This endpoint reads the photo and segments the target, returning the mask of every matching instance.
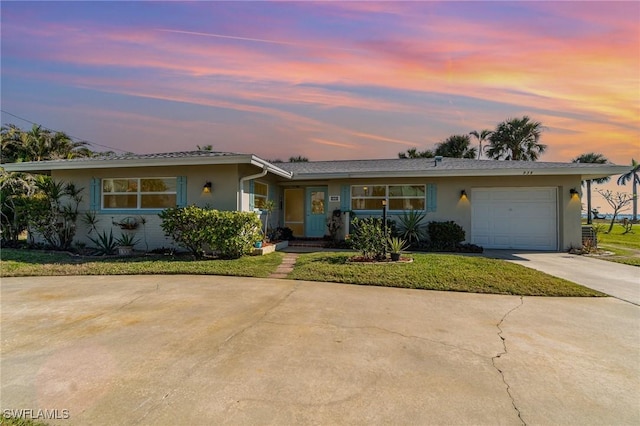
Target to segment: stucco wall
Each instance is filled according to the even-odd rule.
[[[235,210],[237,205],[238,169],[236,165],[213,165],[209,166],[173,167],[99,169],[90,170],[52,171],[52,177],[57,180],[72,181],[79,187],[84,188],[83,194],[83,200],[79,207],[82,213],[90,210],[90,186],[92,178],[115,178],[168,177],[187,176],[187,204],[203,207],[207,206],[220,210]],[[99,232],[113,230],[114,237],[119,237],[122,231],[111,223],[121,221],[127,217],[132,217],[137,219],[144,218],[146,222],[145,226],[140,225],[134,232],[141,242],[135,247],[139,249],[169,247],[173,246],[171,239],[165,237],[160,227],[161,220],[156,212],[134,211],[123,214],[103,210],[97,212]],[[89,238],[89,228],[78,219],[77,224],[76,240],[89,246],[93,245]],[[212,192],[208,194],[203,192],[203,187],[206,182],[212,182]]]
[[[435,184],[437,193],[437,211],[427,213],[425,221],[446,221],[453,220],[465,229],[467,242],[472,240],[471,227],[471,212],[473,201],[471,194],[473,188],[512,187],[552,187],[557,188],[558,198],[558,219],[559,237],[558,246],[560,250],[581,246],[581,200],[577,198],[572,199],[569,193],[570,188],[580,189],[580,179],[576,176],[509,176],[507,177],[470,177],[448,178],[386,178],[339,180],[328,182],[315,181],[311,182],[295,182],[301,185],[327,185],[329,195],[341,195],[342,185],[406,184]],[[328,215],[335,209],[340,208],[342,202],[329,202],[327,211]],[[461,190],[465,190],[469,196],[467,200],[461,200],[460,194]],[[397,220],[392,211],[388,217]],[[359,214],[358,217],[366,217],[368,214]],[[383,213],[381,205],[379,216]]]

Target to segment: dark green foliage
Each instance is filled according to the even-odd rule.
[[[101,234],[97,234],[95,238],[93,236],[88,238],[94,243],[95,247],[95,254],[100,255],[113,255],[116,251],[119,244],[118,244],[117,240],[114,239],[112,230],[109,230],[109,235],[105,230]]]
[[[33,231],[41,236],[51,248],[62,250],[70,250],[76,231],[76,221],[78,217],[78,207],[82,199],[81,193],[84,189],[78,188],[73,184],[56,181],[47,176],[39,175],[36,179],[35,185],[41,194],[45,208],[29,210],[29,226]]]
[[[547,146],[539,142],[543,127],[540,122],[532,121],[527,115],[520,118],[512,118],[498,124],[496,128],[489,138],[490,143],[487,148],[487,157],[494,159],[499,159],[521,161],[536,161],[545,151]]]
[[[182,208],[172,208],[164,210],[159,215],[162,220],[161,226],[166,235],[171,237],[175,243],[191,252],[196,259],[201,259],[204,255],[207,247],[218,252],[222,258],[237,258],[252,251],[254,243],[262,240],[261,228],[262,224],[259,217],[251,212],[234,212],[203,209],[195,206],[189,206]]]
[[[355,218],[352,222],[354,227],[354,231],[350,239],[353,249],[361,252],[363,257],[367,259],[380,259],[384,257],[387,241],[391,234],[391,229],[388,225],[386,231],[383,228],[383,221],[379,218],[367,218],[363,219]]]
[[[453,158],[466,158],[471,159],[476,158],[477,152],[476,148],[471,146],[470,135],[452,135],[442,142],[438,144],[435,151],[435,155]]]
[[[421,211],[411,210],[408,213],[403,211],[403,215],[398,217],[399,223],[398,234],[412,246],[417,246],[425,236],[425,230],[422,222],[427,215]]]
[[[412,148],[405,151],[407,152],[402,152],[398,153],[398,158],[403,159],[407,159],[407,158],[411,159],[418,158],[433,158],[435,155],[433,151],[429,150],[422,151],[418,151],[417,148]]]
[[[452,221],[440,222],[435,222],[433,221],[428,224],[427,229],[430,241],[430,245],[433,250],[446,251],[455,251],[457,245],[465,240],[465,231],[461,226]]]

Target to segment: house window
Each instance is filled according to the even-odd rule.
[[[268,196],[269,190],[268,184],[263,183],[259,182],[254,182],[254,208],[258,209],[262,209],[265,205],[268,200]]]
[[[176,206],[177,180],[175,177],[169,178],[164,177],[162,178],[111,178],[102,180],[102,209],[162,209]]]
[[[382,200],[386,201],[389,210],[425,210],[425,205],[426,185],[360,185],[351,187],[351,210],[380,210],[382,207]]]

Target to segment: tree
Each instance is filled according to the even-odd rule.
[[[290,157],[288,161],[292,163],[295,162],[307,162],[310,160],[306,157],[300,156],[299,155],[294,157],[295,156]]]
[[[34,125],[29,131],[25,131],[14,125],[11,124],[2,128],[2,144],[3,162],[39,161],[58,159],[66,159],[91,156],[95,154],[86,147],[87,143],[82,141],[74,142],[65,132],[54,132],[39,125]]]
[[[632,198],[629,194],[625,193],[616,192],[615,194],[610,190],[605,190],[597,189],[596,191],[602,196],[613,209],[613,213],[609,228],[607,232],[608,234],[612,231],[616,218],[619,212],[623,211],[628,204],[632,202]]]
[[[637,222],[637,200],[638,196],[637,189],[638,185],[640,185],[640,163],[636,162],[635,159],[632,159],[631,166],[631,170],[627,173],[620,176],[617,181],[617,185],[626,185],[627,182],[631,180],[632,182],[633,204],[633,214],[632,218],[633,222]]]
[[[436,146],[435,155],[440,156],[454,158],[466,158],[471,159],[476,158],[476,148],[470,147],[471,143],[469,135],[452,135]]]
[[[202,145],[204,146],[197,145],[197,150],[200,151],[213,151],[213,146],[210,144],[206,145]]]
[[[418,158],[431,158],[435,157],[435,155],[432,150],[419,151],[415,148],[411,148],[406,151],[407,152],[402,152],[398,153],[398,158],[403,159],[407,159],[407,158],[411,159]]]
[[[546,150],[547,146],[538,142],[543,129],[541,122],[533,121],[527,116],[520,118],[512,118],[498,124],[495,130],[489,137],[490,143],[487,150],[487,157],[494,159],[536,161],[542,153]]]
[[[489,136],[494,132],[488,129],[484,129],[479,132],[477,131],[473,131],[469,133],[471,135],[475,137],[478,141],[478,159],[480,159],[483,151],[483,142],[485,142]]]
[[[607,158],[603,155],[598,153],[590,152],[579,156],[572,160],[573,163],[584,163],[601,164],[605,164],[609,162]],[[587,180],[582,182],[584,186],[586,181],[587,201],[587,224],[592,224],[592,207],[591,186],[592,180]],[[595,183],[602,184],[608,182],[610,179],[610,177],[603,177],[605,178],[594,179]]]

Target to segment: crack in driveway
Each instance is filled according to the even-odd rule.
[[[495,355],[492,359],[492,365],[498,372],[501,376],[502,380],[506,387],[506,391],[509,397],[521,423],[526,426],[526,424],[511,392],[511,388],[505,377],[504,372],[496,365],[496,361],[504,355],[508,353],[506,343],[506,339],[503,335],[503,331],[501,326],[508,316],[513,312],[523,306],[524,301],[524,297],[520,295],[520,304],[513,308],[508,311],[496,325],[497,329],[499,330],[497,334],[500,338],[503,346],[503,351]]]

